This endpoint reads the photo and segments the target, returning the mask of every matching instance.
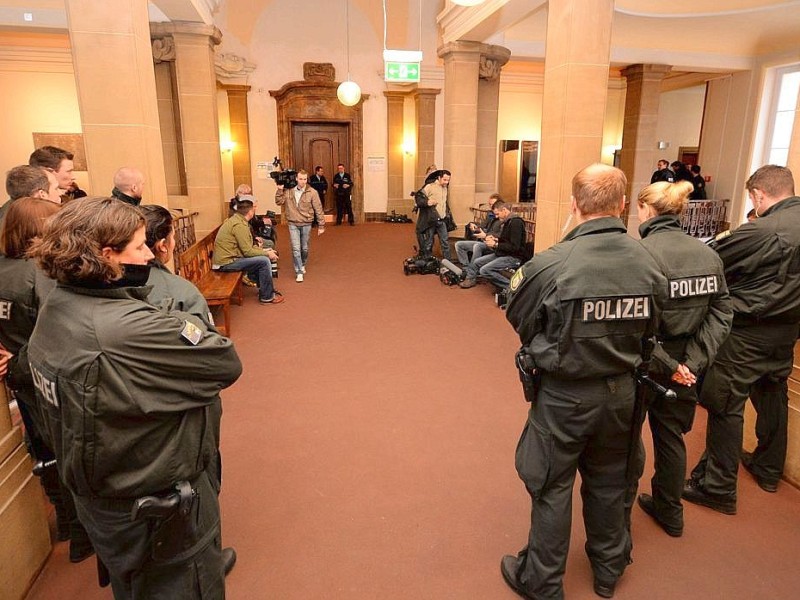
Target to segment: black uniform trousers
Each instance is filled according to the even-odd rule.
[[[354,217],[352,207],[351,193],[336,193],[336,203],[337,213],[336,224],[339,225],[341,224],[346,213],[349,223],[354,223]]]
[[[758,443],[753,452],[752,470],[767,482],[777,483],[783,474],[788,442],[788,384],[787,379],[770,375],[760,378],[750,389],[750,399],[757,413],[755,428]]]
[[[178,546],[176,551],[161,556],[156,520],[148,519],[131,521],[131,501],[76,496],[75,501],[79,516],[89,534],[98,556],[108,568],[115,600],[222,600],[226,596],[220,540],[220,517],[216,488],[207,473],[202,473],[193,484],[199,494],[189,518],[194,526],[195,533],[180,540],[178,532],[169,537],[165,543]]]
[[[653,440],[653,451],[655,471],[651,481],[651,493],[654,500],[654,508],[661,522],[677,529],[683,528],[683,509],[681,497],[686,475],[686,449],[683,436],[691,430],[695,414],[697,399],[696,388],[676,384],[668,378],[653,376],[656,381],[676,392],[677,399],[669,400],[648,389],[648,418]]]
[[[708,409],[708,420],[705,452],[691,474],[705,492],[736,498],[738,465],[742,448],[744,406],[754,384],[762,386],[756,397],[754,404],[758,413],[757,431],[761,430],[758,473],[764,468],[764,477],[777,482],[782,472],[786,449],[788,398],[786,381],[792,370],[794,344],[797,338],[798,324],[763,324],[744,326],[734,324],[732,331],[721,347],[714,362],[705,376],[699,402]],[[770,393],[763,393],[765,382],[775,382],[765,387]]]
[[[635,385],[632,374],[627,373],[607,378],[570,380],[543,375],[538,401],[531,409],[516,450],[516,468],[532,499],[532,521],[527,545],[520,553],[521,563],[518,576],[528,595],[534,598],[563,598],[562,580],[565,569],[571,534],[572,494],[576,471],[580,471],[582,480],[581,490],[584,523],[587,536],[586,549],[596,580],[612,584],[621,576],[627,564],[627,534],[624,515],[624,500],[627,488],[626,469],[631,439]]]

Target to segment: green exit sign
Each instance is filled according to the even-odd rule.
[[[420,62],[415,62],[385,61],[385,81],[390,82],[420,82]]]

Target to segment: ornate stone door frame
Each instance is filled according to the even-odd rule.
[[[343,161],[354,180],[353,209],[359,222],[363,222],[364,207],[363,182],[363,114],[362,105],[369,95],[363,95],[359,103],[351,107],[346,107],[339,102],[336,94],[339,83],[335,81],[335,69],[331,63],[304,63],[303,70],[304,80],[286,83],[280,90],[270,90],[270,95],[276,99],[277,107],[278,150],[284,162],[294,156],[292,133],[292,123],[310,122],[321,123],[327,122],[349,124],[351,157]]]

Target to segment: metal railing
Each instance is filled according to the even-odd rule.
[[[725,229],[728,199],[720,200],[690,200],[687,208],[681,218],[681,226],[684,231],[693,237],[702,238],[707,238],[715,236]]]
[[[175,273],[180,274],[180,267],[179,256],[196,242],[196,234],[194,221],[194,217],[200,213],[194,212],[193,213],[178,215],[173,214],[173,225],[175,233],[176,246],[174,252],[174,265]]]

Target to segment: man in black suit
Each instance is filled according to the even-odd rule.
[[[345,166],[341,163],[337,165],[337,172],[334,176],[333,181],[333,187],[336,192],[336,196],[337,214],[336,225],[341,225],[345,212],[347,215],[350,226],[355,224],[353,215],[351,197],[353,181],[349,173],[345,172]]]
[[[314,174],[309,179],[309,185],[316,190],[320,198],[320,201],[324,210],[325,204],[325,195],[328,188],[328,183],[324,175],[323,167],[319,165],[315,167]]]

